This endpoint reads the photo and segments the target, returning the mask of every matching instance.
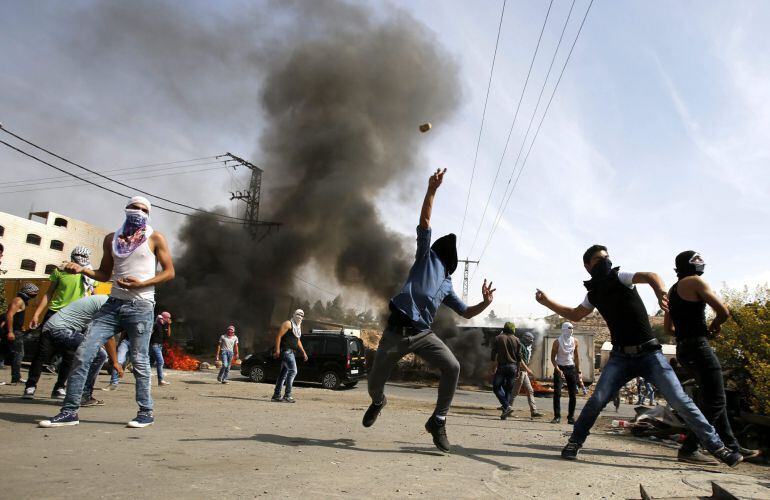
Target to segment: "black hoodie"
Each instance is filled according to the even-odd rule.
[[[458,264],[458,260],[456,244],[456,234],[450,233],[435,240],[431,247],[441,261],[445,268],[448,276],[452,274],[456,269]]]

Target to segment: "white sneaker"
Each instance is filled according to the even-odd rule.
[[[61,400],[65,399],[66,395],[66,390],[63,388],[57,388],[53,392],[52,391],[51,398],[56,399],[61,399]]]
[[[24,391],[22,398],[25,399],[34,399],[34,395],[36,390],[36,387],[26,387]]]

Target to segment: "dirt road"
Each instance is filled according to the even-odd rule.
[[[656,497],[708,494],[713,479],[743,498],[770,498],[768,468],[747,464],[731,469],[723,466],[708,470],[677,463],[674,449],[659,444],[606,434],[601,427],[592,435],[578,462],[568,462],[558,458],[569,426],[529,420],[527,411],[519,409],[512,420],[500,421],[491,396],[486,405],[459,401],[448,418],[448,433],[454,449],[450,455],[439,454],[422,427],[432,408],[421,397],[409,398],[407,388],[392,391],[388,406],[375,426],[366,430],[359,424],[368,401],[363,390],[334,392],[301,386],[295,390],[296,404],[272,403],[270,385],[235,381],[227,385],[217,384],[213,373],[169,371],[169,387],[152,389],[156,405],[156,425],[141,430],[124,427],[136,412],[132,376],[116,392],[96,392],[97,398],[106,400],[106,406],[81,409],[78,427],[51,429],[36,428],[36,421],[56,414],[59,402],[44,398],[28,401],[20,399],[21,386],[0,386],[0,419],[2,487],[0,498],[148,498],[277,497],[332,498],[336,497],[511,498],[639,498],[640,482]],[[54,379],[49,374],[42,379],[38,394],[48,396]],[[105,375],[100,375],[100,387],[108,381]]]

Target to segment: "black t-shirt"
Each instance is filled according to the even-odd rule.
[[[156,320],[154,324],[152,333],[151,335],[150,344],[163,344],[164,340],[167,335],[169,324],[162,324],[160,321]]]

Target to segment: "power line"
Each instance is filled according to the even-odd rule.
[[[292,276],[293,278],[310,286],[326,293],[333,297],[335,297],[339,294],[326,289],[319,286],[303,279],[294,274]]]
[[[462,221],[460,235],[458,241],[458,247],[462,240],[469,203],[477,162],[481,139],[484,126],[486,112],[491,86],[498,48],[505,10],[507,0],[503,0],[496,40],[488,82],[483,108],[481,123],[477,141],[472,170],[469,184],[464,213]]]
[[[227,218],[243,222],[245,220],[235,217],[215,213],[171,200],[136,188],[127,184],[117,181],[65,158],[30,141],[10,131],[0,124],[0,130],[10,135],[23,142],[63,161],[107,180],[132,190],[163,201],[199,212],[214,216]]]
[[[130,198],[130,196],[105,186],[96,183],[54,165],[32,154],[18,148],[0,139],[0,143],[24,155],[63,173],[67,174],[86,183],[125,198]],[[156,204],[153,204],[157,209],[190,217],[202,218],[203,216],[183,212]],[[236,221],[216,219],[217,221],[223,223],[242,224],[245,220],[240,220]],[[216,217],[220,215],[209,211],[207,214]]]
[[[29,192],[46,191],[51,190],[64,189],[83,186],[88,184],[77,182],[73,184],[37,187],[21,186],[12,186],[9,188],[22,187],[26,187],[27,189],[14,190],[10,191],[0,191],[0,194],[9,194]],[[140,179],[140,180],[178,175],[184,175],[222,169],[230,167],[219,165],[221,166],[200,169],[181,172],[175,172],[152,175],[146,175],[127,177],[121,180],[129,180]]]
[[[488,247],[495,232],[509,203],[521,175],[526,165],[535,142],[538,136],[545,118],[549,110],[577,42],[584,26],[585,22],[593,4],[593,0],[591,0],[584,15],[574,40],[571,46],[553,90],[528,149],[518,174],[510,191],[506,196],[504,193],[504,203],[485,245],[479,257],[479,261]]]
[[[520,109],[523,99],[539,49],[551,10],[554,0],[551,0],[543,23],[527,74],[519,99],[506,141],[497,169],[493,182],[490,188],[490,192],[483,211],[481,219],[477,228],[468,254],[472,253],[485,218],[503,162]]]
[[[34,186],[39,185],[53,184],[68,180],[70,176],[56,176],[52,177],[33,179],[27,179],[5,182],[0,187],[0,189],[9,188]],[[220,165],[216,168],[226,167],[226,162],[232,160],[219,160],[215,161],[172,166],[150,170],[151,173],[174,170],[184,169],[201,166]],[[144,170],[147,168],[135,167],[101,171],[102,174],[110,173],[122,177],[126,175],[132,175],[136,174],[145,175]],[[84,175],[85,178],[98,178],[98,176]],[[175,171],[165,175],[174,175]]]

